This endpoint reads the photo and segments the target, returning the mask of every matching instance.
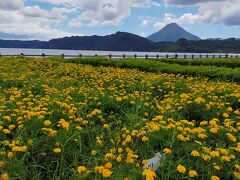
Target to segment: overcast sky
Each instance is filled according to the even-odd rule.
[[[33,39],[48,40],[48,39],[74,35],[104,35],[114,33],[118,31],[124,31],[134,33],[143,36],[147,36],[159,30],[168,23],[175,22],[187,30],[203,39],[208,38],[221,38],[236,37],[240,38],[240,0],[0,0],[0,39]]]

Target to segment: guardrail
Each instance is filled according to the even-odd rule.
[[[56,56],[60,56],[63,58],[74,58],[93,57],[99,57],[118,58],[143,58],[147,59],[152,58],[175,58],[175,59],[179,58],[186,59],[190,59],[213,58],[240,58],[240,55],[224,54],[197,54],[199,55],[191,54],[165,54],[147,55],[149,54],[143,55],[136,55],[138,54],[130,55],[125,54],[119,55],[110,54],[106,55],[97,55],[99,54],[91,55],[85,55],[81,54],[75,55],[68,55],[64,54],[58,55],[48,55],[44,53],[43,53],[40,55],[34,55],[26,54],[22,53],[18,55],[2,55],[0,52],[0,57],[7,56],[18,56],[37,57],[43,57],[41,58]]]

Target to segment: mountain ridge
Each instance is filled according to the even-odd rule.
[[[114,34],[112,34],[104,36],[76,36],[64,38],[55,39],[48,41],[47,46],[47,47],[52,49],[55,48],[66,49],[71,45],[69,44],[74,45],[74,49],[81,50],[108,50],[110,49],[116,51],[124,51],[128,50],[131,51],[146,50],[150,50],[154,48],[154,43],[147,39],[137,35],[125,32],[117,32]]]
[[[201,40],[199,37],[188,32],[177,24],[175,23],[170,23],[157,32],[152,34],[146,38],[154,42],[176,42],[180,39],[184,38],[184,39],[196,41]]]
[[[126,32],[115,32],[117,33],[104,36],[99,36],[95,35],[93,36],[78,36],[66,37],[54,39],[47,41],[41,41],[35,40],[31,41],[9,40],[0,40],[0,48],[19,48],[42,49],[50,49],[73,50],[91,50],[114,51],[125,51],[160,52],[171,52],[178,53],[176,52],[199,53],[213,53],[217,52],[222,53],[240,53],[240,39],[232,38],[227,39],[223,40],[217,39],[211,39],[195,41],[188,40],[184,39],[180,39],[176,42],[153,42],[146,38],[133,34]]]
[[[75,36],[52,39],[48,41],[39,41],[35,40],[31,41],[9,40],[0,40],[0,48],[30,48],[49,49],[84,50],[103,50],[126,51],[149,51],[154,49],[155,43],[143,37],[133,34],[126,32],[115,32],[117,33],[104,36],[99,36],[95,35],[91,36]]]

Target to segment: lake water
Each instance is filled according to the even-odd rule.
[[[59,55],[63,54],[67,57],[68,56],[79,56],[77,55],[81,54],[84,56],[93,56],[96,54],[99,56],[108,56],[110,53],[114,58],[114,56],[118,56],[120,57],[124,55],[125,53],[126,57],[130,56],[134,56],[136,54],[142,57],[146,55],[146,54],[150,57],[155,57],[158,55],[161,57],[165,57],[168,53],[169,57],[174,57],[176,53],[180,56],[178,57],[182,57],[186,54],[188,58],[189,57],[193,55],[197,57],[201,54],[205,58],[207,54],[211,58],[214,54],[216,57],[220,55],[224,56],[226,54],[224,53],[177,53],[159,52],[136,52],[116,51],[100,51],[80,50],[63,50],[55,49],[57,50],[49,49],[34,49],[14,48],[0,48],[0,54],[5,55],[19,55],[22,53],[25,55],[35,55],[37,56],[42,54],[43,52],[46,56],[51,55]],[[230,54],[228,55],[236,56],[236,55],[240,56],[240,54]]]

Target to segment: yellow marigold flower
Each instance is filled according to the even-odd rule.
[[[142,163],[144,165],[148,164],[148,161],[147,160],[143,160]]]
[[[23,128],[25,126],[23,125],[19,125],[18,128],[19,129]]]
[[[83,130],[82,129],[80,126],[76,126],[75,129],[79,130]]]
[[[97,109],[94,109],[92,112],[93,115],[101,114],[101,110]]]
[[[190,170],[188,174],[190,177],[194,177],[197,176],[197,172],[194,170]]]
[[[202,148],[205,153],[209,153],[210,154],[211,153],[211,149],[207,147],[202,147]]]
[[[237,157],[235,155],[231,154],[230,156],[229,154],[230,159],[235,159]]]
[[[13,152],[8,152],[7,157],[9,158],[13,158],[14,155]]]
[[[220,149],[221,154],[225,155],[229,152],[228,151],[227,149]]]
[[[2,131],[6,134],[10,134],[12,132],[8,129],[3,129]]]
[[[203,144],[199,141],[195,140],[194,142],[200,145],[201,145]]]
[[[222,156],[221,159],[222,161],[226,161],[230,162],[230,158],[227,156]]]
[[[5,164],[5,162],[4,161],[0,161],[0,168],[3,168]]]
[[[178,137],[178,139],[182,141],[186,141],[184,135],[183,134],[179,134]]]
[[[125,140],[127,142],[131,142],[132,140],[131,136],[129,135],[128,135]]]
[[[126,134],[130,134],[130,130],[127,129],[125,132]]]
[[[33,140],[31,139],[27,141],[27,143],[28,145],[32,145],[33,144]]]
[[[239,164],[235,164],[234,167],[240,171],[240,165]]]
[[[181,164],[177,166],[177,169],[179,173],[185,173],[186,172],[186,168],[182,165]]]
[[[54,148],[53,151],[55,153],[60,153],[61,151],[61,149],[59,148]]]
[[[164,116],[159,115],[157,116],[151,120],[155,121],[159,121],[163,120]]]
[[[86,124],[90,123],[86,120],[82,121],[83,126],[84,125],[88,125]]]
[[[97,153],[97,151],[96,150],[92,150],[91,153],[91,155],[95,156]]]
[[[59,123],[58,121],[59,126],[61,126],[64,130],[68,131],[69,129],[70,123],[64,120],[65,119],[60,119]]]
[[[172,150],[168,148],[164,148],[163,151],[164,153],[168,154],[172,152]]]
[[[218,128],[211,128],[210,131],[211,133],[216,134],[218,132]]]
[[[221,179],[217,176],[213,176],[212,175],[211,180],[219,180]]]
[[[77,170],[78,174],[82,174],[86,172],[87,170],[85,166],[78,166]]]
[[[107,153],[107,155],[106,153],[104,157],[108,159],[115,159],[115,155],[111,153]]]
[[[140,166],[140,164],[138,163],[136,163],[136,167],[139,168]]]
[[[215,165],[214,168],[214,169],[219,170],[221,169],[220,166]]]
[[[96,166],[95,169],[97,171],[99,171],[97,172],[101,174],[105,168],[102,166]]]
[[[116,100],[116,101],[121,102],[122,100],[121,96],[120,98],[119,96]]]
[[[55,146],[58,146],[56,147],[60,146],[60,142],[58,140],[55,144]]]
[[[201,97],[199,97],[195,99],[195,102],[198,104],[205,102],[205,100]]]
[[[67,132],[69,129],[69,124],[70,126],[69,122],[64,122],[62,125],[62,126]]]
[[[223,117],[228,118],[229,116],[229,114],[227,113],[223,113]]]
[[[118,156],[116,159],[117,162],[121,162],[122,160],[121,156]]]
[[[11,117],[9,116],[4,116],[3,119],[7,121],[10,121],[11,119]]]
[[[198,137],[202,139],[206,138],[208,136],[206,134],[200,133],[202,134],[198,134]]]
[[[116,149],[118,150],[118,153],[122,153],[123,151],[123,149],[121,148]]]
[[[236,179],[239,180],[240,178],[240,172],[234,172],[233,174]]]
[[[27,150],[27,146],[15,146],[12,148],[12,152],[13,151],[26,152]]]
[[[228,136],[229,140],[233,141],[234,142],[238,141],[237,140],[235,136],[230,133],[225,134]]]
[[[112,163],[110,162],[107,163],[103,166],[107,169],[111,169],[112,167]]]
[[[6,172],[1,175],[1,180],[8,180],[9,179],[8,172],[7,174]]]
[[[44,123],[45,126],[50,126],[51,125],[51,121],[49,120],[45,120]]]
[[[145,136],[143,136],[142,139],[143,142],[145,142],[149,140],[149,138]]]
[[[208,121],[202,121],[201,123],[200,121],[200,126],[204,126],[208,124]]]
[[[8,129],[9,128],[11,130],[15,128],[17,126],[13,125],[9,125]]]
[[[218,157],[219,156],[219,152],[215,151],[212,151],[210,154],[210,156],[214,157]]]
[[[198,151],[194,150],[191,152],[192,157],[193,156],[200,156],[200,153]]]
[[[214,118],[210,121],[209,120],[209,124],[213,126],[216,126],[217,124],[218,119]]]
[[[42,128],[42,132],[43,131],[49,135],[49,136],[54,137],[57,135],[57,131],[50,128]]]
[[[212,158],[208,155],[204,154],[203,154],[201,156],[203,160],[208,161]]]
[[[44,115],[39,115],[38,118],[40,119],[44,119]]]
[[[102,173],[103,177],[110,177],[112,173],[109,169],[103,169]]]
[[[146,180],[154,180],[154,177],[156,177],[156,173],[152,170],[148,169],[145,169],[142,174],[144,176],[146,176]]]
[[[108,129],[109,129],[109,125],[107,124],[105,124],[104,123],[103,128]]]

